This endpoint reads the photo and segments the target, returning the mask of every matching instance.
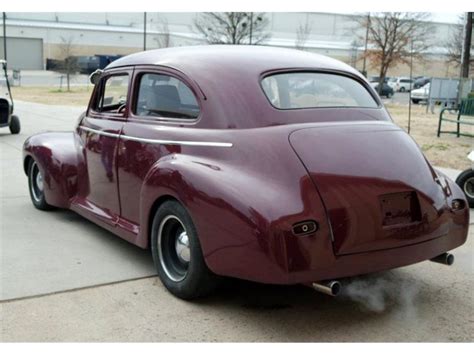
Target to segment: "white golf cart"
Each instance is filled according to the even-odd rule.
[[[1,71],[0,76],[0,128],[5,127],[9,127],[11,134],[18,134],[20,131],[20,123],[19,118],[15,115],[13,115],[13,101],[10,88],[6,67],[6,60],[0,60],[0,67]]]

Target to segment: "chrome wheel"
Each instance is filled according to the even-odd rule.
[[[37,202],[41,202],[42,198],[43,198],[44,188],[44,184],[43,177],[40,171],[36,162],[33,162],[31,168],[30,176],[29,176],[31,184],[30,185],[31,192],[33,197]]]
[[[470,177],[465,181],[463,191],[464,189],[464,192],[469,198],[474,199],[474,177]]]
[[[187,275],[191,259],[191,255],[188,235],[183,223],[179,218],[173,215],[168,215],[161,221],[158,232],[158,250],[160,263],[164,271],[169,278],[174,281],[177,282],[184,280]]]

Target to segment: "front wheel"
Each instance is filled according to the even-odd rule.
[[[11,134],[19,134],[21,129],[20,121],[18,117],[19,116],[13,115],[12,114],[9,127]]]
[[[44,191],[44,184],[43,175],[39,169],[37,162],[35,160],[31,160],[28,170],[28,181],[30,196],[33,204],[37,209],[44,210],[50,210],[53,208],[46,201]]]
[[[474,171],[473,169],[469,169],[464,171],[457,177],[456,182],[461,188],[466,196],[468,203],[471,208],[474,208]]]
[[[399,91],[403,93],[404,92],[406,91],[405,87],[402,86],[402,88],[401,86]]]
[[[418,99],[412,99],[412,103],[415,104],[417,104],[421,101]]]
[[[205,263],[196,229],[190,216],[184,207],[176,201],[172,200],[163,203],[158,209],[153,220],[151,236],[152,255],[158,275],[166,288],[174,295],[180,298],[189,300],[205,296],[212,292],[217,285],[217,276],[210,271]]]

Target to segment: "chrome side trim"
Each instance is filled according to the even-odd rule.
[[[179,145],[200,146],[226,147],[232,147],[233,145],[232,143],[220,142],[216,142],[194,141],[186,141],[168,140],[164,140],[152,139],[133,137],[134,136],[121,135],[121,138],[139,142],[157,144]]]
[[[232,143],[222,142],[192,141],[165,140],[155,139],[141,138],[132,136],[116,134],[93,129],[88,127],[83,126],[79,126],[80,129],[85,131],[94,133],[105,136],[124,139],[138,142],[154,144],[176,145],[197,146],[222,147],[232,147],[233,145]]]
[[[90,132],[109,137],[117,138],[121,135],[117,134],[104,131],[97,130],[87,127],[81,125],[79,128],[84,131]]]

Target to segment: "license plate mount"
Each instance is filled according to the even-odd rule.
[[[381,206],[381,210],[383,218],[383,222],[382,223],[384,227],[411,224],[415,222],[421,221],[421,212],[418,198],[416,192],[412,191],[394,193],[382,195],[379,197]]]

